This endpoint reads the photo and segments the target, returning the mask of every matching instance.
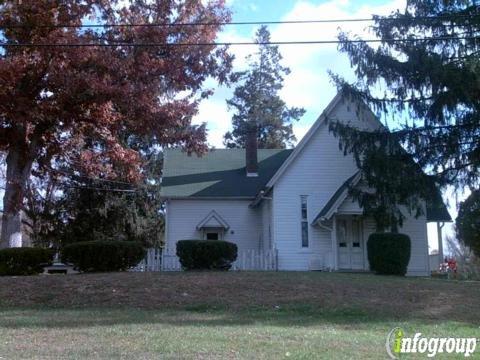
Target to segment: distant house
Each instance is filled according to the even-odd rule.
[[[255,140],[245,149],[214,149],[201,157],[173,149],[165,151],[164,174],[162,185],[162,195],[166,200],[166,249],[175,249],[176,242],[183,239],[222,239],[236,243],[240,250],[276,250],[278,270],[369,270],[366,241],[375,228],[374,219],[363,216],[362,208],[348,196],[349,185],[354,185],[361,179],[353,156],[345,156],[339,148],[338,140],[328,129],[325,118],[335,119],[365,129],[375,129],[381,124],[366,106],[352,103],[341,95],[337,94],[295,149],[291,150],[255,149]],[[419,218],[408,217],[400,231],[409,235],[412,241],[412,253],[408,271],[408,275],[426,275],[430,274],[426,223],[430,221],[440,222],[452,220],[442,202],[438,208],[427,207],[426,215]]]

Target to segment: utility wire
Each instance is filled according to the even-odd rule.
[[[127,189],[101,188],[97,187],[85,186],[77,185],[79,186],[73,185],[64,185],[64,187],[70,188],[83,189],[99,191],[117,192],[124,193],[135,193],[139,190],[133,189]]]
[[[0,29],[29,28],[104,28],[127,27],[176,27],[215,26],[233,26],[256,25],[280,25],[284,24],[288,25],[303,24],[339,23],[358,22],[366,22],[381,21],[392,22],[409,20],[414,21],[445,20],[451,21],[459,19],[474,19],[480,17],[480,15],[461,15],[455,15],[421,16],[406,18],[395,18],[387,17],[377,18],[373,17],[365,18],[349,18],[327,19],[299,20],[259,21],[214,22],[191,22],[165,23],[149,23],[119,24],[115,23],[95,24],[82,24],[78,25],[70,24],[46,25],[28,26],[30,25],[6,25],[0,26]]]
[[[4,43],[0,43],[0,47],[8,47],[12,48],[19,47],[34,47],[38,48],[55,47],[142,47],[161,47],[210,46],[239,46],[262,45],[315,45],[338,44],[373,43],[405,43],[438,41],[465,40],[478,40],[480,36],[469,36],[461,37],[439,37],[417,38],[395,39],[383,39],[347,40],[343,41],[339,40],[286,41],[254,42],[221,42],[199,43],[129,43],[125,42],[105,43]]]
[[[50,168],[51,171],[61,174],[65,176],[70,176],[74,178],[84,179],[86,181],[98,182],[112,185],[117,184],[129,187],[131,189],[108,188],[102,188],[94,186],[84,185],[63,185],[64,187],[71,188],[75,188],[97,190],[102,191],[125,192],[129,192],[133,193],[138,191],[143,188],[155,188],[159,186],[147,184],[139,185],[117,180],[111,180],[107,179],[90,177],[83,175],[78,175],[72,172],[64,171],[56,169]],[[78,179],[73,181],[79,181]]]
[[[125,185],[131,187],[135,187],[138,185],[127,182],[116,180],[111,180],[102,178],[94,177],[89,177],[84,175],[80,175],[76,174],[72,171],[68,171],[50,168],[49,169],[49,170],[66,176],[70,176],[83,179],[88,180],[95,182],[102,182]]]

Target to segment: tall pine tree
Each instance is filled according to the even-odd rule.
[[[419,215],[425,212],[424,201],[432,198],[433,185],[477,188],[479,184],[480,152],[480,10],[475,1],[455,0],[408,0],[406,10],[385,17],[376,16],[372,30],[383,42],[371,46],[366,42],[351,42],[352,38],[344,33],[340,34],[340,50],[348,54],[358,79],[355,84],[349,84],[338,76],[334,76],[337,85],[347,96],[364,101],[389,120],[390,129],[386,128],[373,133],[363,133],[334,121],[330,123],[330,128],[340,139],[345,153],[353,153],[369,187],[377,189],[375,193],[358,190],[351,191],[368,212],[376,217],[378,227],[396,229],[405,217],[405,205],[408,212]]]
[[[294,107],[289,108],[279,95],[279,91],[283,88],[284,76],[290,74],[290,69],[280,64],[282,57],[277,46],[267,45],[270,41],[270,34],[266,26],[261,26],[256,34],[255,42],[259,44],[259,51],[253,56],[246,57],[249,62],[249,69],[235,74],[240,84],[235,88],[234,96],[226,102],[230,109],[234,109],[235,113],[232,120],[233,124],[233,131],[225,133],[224,142],[227,148],[244,147],[246,135],[249,127],[257,126],[258,142],[260,148],[284,148],[292,144],[296,140],[292,128],[292,121],[297,120],[304,114],[305,110]]]

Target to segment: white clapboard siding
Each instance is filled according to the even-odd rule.
[[[408,216],[404,221],[403,226],[399,228],[399,232],[407,234],[410,238],[411,242],[411,255],[409,264],[407,270],[407,276],[425,276],[430,275],[430,268],[428,250],[427,225],[425,216],[422,216],[416,219],[414,216]]]
[[[167,205],[166,248],[172,250],[176,249],[176,243],[180,240],[203,239],[203,231],[195,227],[213,210],[222,217],[222,218],[229,226],[222,239],[236,244],[239,250],[258,248],[260,240],[262,236],[262,217],[259,209],[253,209],[249,206],[253,200],[220,200],[198,199],[181,200],[179,199],[170,199]]]
[[[440,265],[442,262],[439,254],[430,254],[429,257],[430,271],[439,271],[440,267]]]
[[[307,195],[308,211],[308,220],[310,224],[331,197],[342,184],[358,170],[352,155],[345,156],[339,148],[339,141],[329,130],[327,124],[322,124],[313,136],[275,184],[273,192],[273,208],[274,238],[275,246],[278,250],[278,265],[280,270],[309,270],[312,258],[332,251],[331,236],[330,232],[316,226],[309,226],[309,248],[302,248],[301,239],[300,199],[301,195]],[[340,102],[330,115],[332,119],[348,122],[357,122],[356,107]]]

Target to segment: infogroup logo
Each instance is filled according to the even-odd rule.
[[[401,354],[417,353],[418,354],[425,354],[430,358],[434,357],[438,354],[444,353],[453,354],[463,354],[464,357],[469,357],[475,352],[477,343],[477,338],[457,338],[451,337],[447,338],[431,337],[423,337],[421,333],[415,333],[413,337],[407,337],[402,328],[396,327],[389,332],[386,342],[386,350],[391,359],[399,359]]]

